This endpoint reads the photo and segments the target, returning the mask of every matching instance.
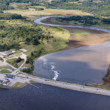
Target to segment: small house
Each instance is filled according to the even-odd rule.
[[[6,86],[10,85],[10,80],[7,80],[1,85]]]
[[[6,51],[1,54],[5,57],[6,57],[14,53],[7,51]]]
[[[8,75],[8,74],[4,77],[7,79],[11,78],[9,79],[14,79],[17,78],[13,75]]]

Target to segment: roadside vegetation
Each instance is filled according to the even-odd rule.
[[[8,69],[8,67],[6,66],[0,66],[0,69]]]
[[[87,31],[77,29],[73,29],[73,34],[75,34],[77,38],[78,39],[89,38],[92,33]]]
[[[0,61],[4,62],[2,61],[4,61],[3,58],[0,57]]]
[[[24,59],[22,59],[19,57],[17,58],[15,58],[7,60],[7,62],[17,68],[24,62]]]
[[[0,71],[0,73],[6,73],[10,74],[11,72],[8,70],[4,69]]]
[[[18,83],[16,83],[11,87],[6,87],[12,89],[22,88],[28,84],[26,83],[16,82]]]

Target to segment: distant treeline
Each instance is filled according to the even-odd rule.
[[[0,4],[0,10],[7,10],[14,9],[14,7],[4,4]]]
[[[30,3],[28,2],[35,3],[42,1],[40,0],[0,0],[0,3],[5,4],[7,4],[8,6],[8,4],[13,2],[20,3]]]
[[[110,25],[110,19],[105,18],[101,18],[93,16],[73,16],[69,17],[60,17],[56,18],[57,21],[62,22],[68,22],[68,23],[73,21],[75,25],[76,24],[80,24],[88,26],[95,25]]]
[[[94,2],[96,1],[94,0],[83,0],[85,1],[75,0],[52,0],[52,2],[50,3],[45,4],[45,5],[47,8],[62,9],[66,9],[81,10],[86,11],[92,13],[93,13],[98,16],[103,16],[110,17],[110,0],[102,0]],[[78,2],[76,3],[74,3],[74,1]]]
[[[4,20],[17,19],[25,19],[20,15],[16,14],[4,13],[0,13],[0,20],[3,19]]]
[[[40,10],[44,10],[44,8],[32,7],[30,7],[38,11]]]
[[[68,9],[75,10],[81,10],[89,12],[94,14],[98,16],[103,16],[110,17],[110,0],[81,0],[83,1],[79,0],[52,0],[50,3],[49,0],[0,0],[0,10],[6,10],[13,9],[15,8],[9,5],[9,4],[13,2],[20,3],[30,3],[30,6],[45,6],[46,8],[59,9],[65,9],[70,10]],[[22,7],[20,8],[22,9],[28,9],[28,7],[26,6]]]

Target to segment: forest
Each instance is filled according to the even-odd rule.
[[[51,2],[53,3],[49,3],[45,5],[47,6],[45,7],[50,8],[65,9],[67,9],[80,10],[92,13],[96,15],[97,16],[99,16],[110,17],[110,12],[109,14],[110,8],[110,0],[104,0],[96,2],[94,0],[80,1],[76,0],[78,2],[74,2],[75,0],[69,0],[71,1],[67,0],[56,0],[58,1],[54,0]]]
[[[98,0],[100,1],[94,0],[82,0],[84,1],[78,0],[52,0],[50,3],[49,0],[0,0],[0,10],[7,10],[14,9],[14,7],[9,5],[11,4],[10,3],[16,2],[17,3],[30,3],[30,6],[45,6],[46,8],[59,9],[65,9],[80,10],[92,13],[96,15],[97,16],[99,16],[110,17],[110,12],[109,14],[110,6],[110,0]],[[22,9],[28,9],[28,6],[18,6]]]
[[[66,22],[72,24],[72,23],[76,25],[80,25],[89,26],[95,26],[93,25],[97,26],[101,26],[104,25],[102,26],[106,25],[110,25],[110,19],[105,18],[101,18],[93,16],[71,16],[69,17],[60,17],[56,18],[56,21],[60,22],[64,22],[62,23]]]
[[[53,38],[52,34],[51,36],[49,31],[47,34],[43,34],[45,33],[37,24],[33,24],[33,25],[29,27],[30,26],[25,26],[13,25],[15,26],[5,24],[4,22],[0,22],[0,31],[1,31],[0,35],[0,39],[6,39],[5,41],[1,40],[0,43],[0,51],[3,51],[8,50],[12,48],[18,49],[20,48],[19,45],[20,47],[19,43],[22,42],[20,41],[25,42],[26,45],[36,45],[40,44],[40,41],[42,41],[46,39],[48,42],[48,39],[52,39]],[[25,19],[24,22],[26,22]]]
[[[26,19],[24,18],[20,15],[16,14],[4,13],[1,12],[0,15],[0,20],[4,20],[17,19]]]

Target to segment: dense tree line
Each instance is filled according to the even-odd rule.
[[[34,63],[34,59],[40,57],[42,53],[43,48],[42,47],[39,51],[35,51],[31,52],[30,56],[27,56],[26,64],[28,64],[28,63],[32,66],[28,67],[30,68],[24,69],[22,71],[30,74],[30,72],[31,74],[34,68],[33,63]]]
[[[4,4],[0,4],[0,10],[7,10],[14,9],[14,7]]]
[[[54,0],[50,3],[45,4],[47,8],[53,8],[62,9],[66,9],[81,10],[86,11],[92,13],[93,13],[98,16],[105,16],[110,17],[110,12],[109,14],[110,8],[110,0],[103,0],[100,2],[101,1],[97,2],[94,2],[94,0],[86,0],[88,1],[84,0],[85,1],[76,0],[77,2],[78,3],[74,3],[75,0],[56,0],[58,1]]]
[[[110,25],[110,19],[105,18],[101,18],[93,16],[73,16],[69,17],[62,17],[56,18],[57,21],[62,22],[68,22],[68,23],[72,21],[75,23],[73,24],[80,24],[88,26],[97,25]]]
[[[1,12],[0,15],[0,19],[6,20],[15,19],[25,19],[20,15],[16,14],[4,13]]]

